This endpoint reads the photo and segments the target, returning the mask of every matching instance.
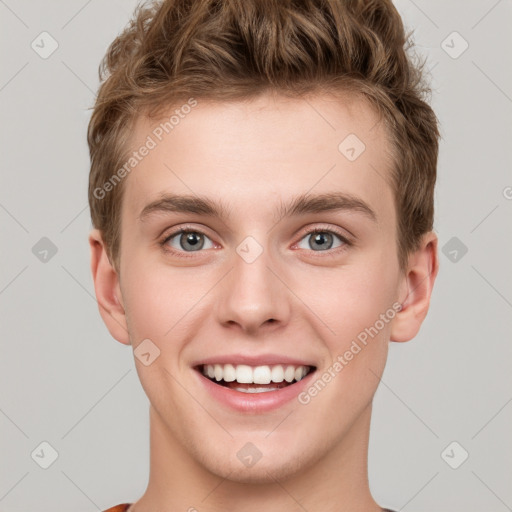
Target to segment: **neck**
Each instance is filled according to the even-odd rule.
[[[369,488],[367,466],[367,461],[371,408],[371,403],[361,414],[337,445],[328,450],[326,455],[310,464],[305,469],[301,468],[285,479],[269,474],[267,481],[262,483],[242,483],[223,478],[208,471],[172,435],[156,411],[150,406],[150,475],[146,493],[130,508],[130,512],[148,512],[156,510],[200,512],[223,512],[227,510],[242,510],[246,512],[291,512],[300,509],[312,512],[381,512],[382,510],[373,499]]]

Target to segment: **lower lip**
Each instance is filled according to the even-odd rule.
[[[280,389],[258,393],[246,393],[216,384],[197,370],[194,370],[203,386],[212,397],[224,405],[241,412],[253,412],[258,413],[270,411],[277,409],[298,396],[309,384],[313,377],[314,371],[310,372],[307,376],[295,383]]]

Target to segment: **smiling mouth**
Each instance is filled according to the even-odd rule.
[[[256,366],[224,364],[210,364],[206,365],[200,365],[195,369],[215,384],[237,391],[245,393],[262,393],[280,390],[280,389],[294,385],[316,369],[314,366],[296,365],[270,365]]]

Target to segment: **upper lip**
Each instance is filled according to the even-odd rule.
[[[205,365],[224,364],[240,365],[259,366],[284,364],[286,365],[315,367],[315,365],[308,361],[283,355],[275,354],[247,355],[248,354],[228,354],[224,355],[217,355],[199,360],[192,364],[193,367]]]

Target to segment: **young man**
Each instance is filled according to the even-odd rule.
[[[150,475],[147,490],[137,502],[118,505],[109,512],[199,511],[288,512],[382,512],[371,495],[367,472],[368,439],[373,397],[385,366],[389,342],[403,342],[415,337],[426,315],[438,267],[437,238],[433,231],[433,200],[439,137],[436,117],[422,96],[428,90],[404,50],[407,41],[399,14],[390,1],[308,0],[172,0],[139,8],[132,22],[110,47],[103,64],[102,83],[89,127],[91,166],[89,197],[94,228],[90,234],[91,266],[100,313],[114,339],[133,348],[138,375],[150,402]]]

